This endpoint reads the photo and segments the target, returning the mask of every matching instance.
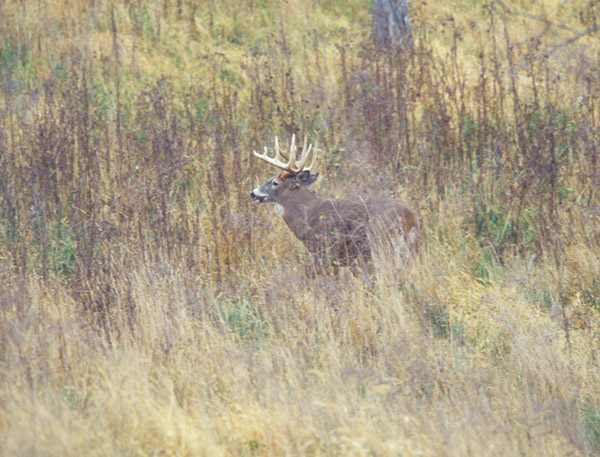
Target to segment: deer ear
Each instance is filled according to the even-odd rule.
[[[318,177],[318,173],[312,173],[308,170],[303,170],[305,171],[302,171],[296,175],[296,181],[306,186],[308,186],[312,184],[317,178]]]

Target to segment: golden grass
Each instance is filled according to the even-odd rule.
[[[113,338],[107,340],[93,326],[82,321],[75,302],[34,282],[7,288],[12,297],[3,296],[3,376],[2,403],[3,455],[136,455],[140,454],[197,455],[365,455],[373,452],[379,455],[464,455],[469,453],[491,455],[559,455],[583,453],[575,412],[598,397],[597,330],[572,328],[568,341],[558,319],[527,297],[526,272],[512,272],[485,287],[461,272],[455,260],[434,263],[425,253],[410,274],[410,283],[399,289],[387,284],[384,296],[351,277],[310,283],[288,282],[287,289],[269,279],[259,279],[261,286],[243,308],[242,303],[219,303],[218,295],[206,303],[201,283],[195,291],[185,290],[180,281],[189,274],[177,268],[163,274],[142,267],[133,272],[119,271],[131,282],[136,316],[132,324],[123,310],[114,310]],[[433,245],[426,252],[434,256],[443,248]],[[257,269],[254,273],[258,278],[273,272]],[[535,272],[545,280],[543,263]],[[232,317],[232,310],[241,314],[239,321]]]
[[[496,5],[498,69],[493,69],[493,43],[484,38],[490,15],[480,1],[413,3],[416,51],[410,62],[380,55],[369,45],[369,1],[216,2],[63,2],[49,1],[0,3],[0,76],[6,79],[0,100],[0,456],[296,456],[300,455],[347,456],[536,456],[595,455],[600,449],[600,217],[594,157],[599,88],[594,71],[569,55],[593,58],[597,44],[588,36],[517,71],[518,99],[511,95],[510,72],[527,53],[527,38],[537,34],[547,50],[561,41],[566,30],[543,34],[541,17],[581,29],[592,22],[595,6],[575,16],[588,2],[502,2],[519,14],[505,16]],[[272,134],[318,130],[323,154],[318,192],[333,197],[354,192],[402,196],[418,209],[423,223],[421,253],[403,272],[377,260],[367,272],[311,277],[311,258],[271,208],[251,206],[247,193],[267,173],[249,158]],[[507,62],[504,26],[515,45],[515,61]],[[589,69],[586,88],[572,68]],[[401,108],[389,100],[404,100],[409,108],[404,119]],[[489,71],[481,90],[481,64]],[[453,52],[454,30],[463,36]]]

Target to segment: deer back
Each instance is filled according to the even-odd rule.
[[[301,205],[286,208],[284,220],[297,237],[304,243],[309,251],[315,254],[328,256],[344,266],[361,257],[370,257],[374,244],[385,245],[396,244],[403,241],[414,250],[416,249],[418,222],[415,212],[403,202],[389,199],[370,199],[365,201],[349,200],[322,200],[314,197],[303,199]]]
[[[360,257],[370,257],[374,251],[388,255],[412,256],[418,248],[419,223],[416,213],[405,203],[397,200],[385,199],[350,200],[320,199],[307,187],[317,179],[318,173],[311,172],[316,160],[317,148],[312,151],[312,162],[307,166],[311,151],[306,139],[299,159],[294,135],[288,151],[284,152],[275,138],[274,156],[270,155],[266,147],[264,153],[253,152],[260,159],[283,170],[279,176],[270,179],[252,191],[250,195],[254,202],[276,204],[286,223],[293,232],[305,245],[310,252],[317,255],[321,261],[334,260],[336,264],[347,265]]]

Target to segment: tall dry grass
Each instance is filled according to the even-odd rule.
[[[466,2],[445,6],[412,3],[411,15],[415,48],[410,55],[376,50],[370,38],[369,2],[203,2],[189,1],[55,2],[0,2],[0,410],[0,455],[457,455],[595,455],[600,449],[600,372],[598,364],[600,317],[600,221],[598,143],[597,5],[593,2],[548,2],[530,7],[519,2]],[[409,269],[399,272],[380,261],[362,275],[310,276],[310,256],[273,212],[252,206],[247,192],[269,173],[249,153],[278,136],[317,131],[323,151],[317,192],[329,196],[364,194],[402,198],[418,209],[423,223],[421,253]]]

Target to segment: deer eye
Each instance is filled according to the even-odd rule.
[[[278,187],[279,185],[280,184],[276,181],[273,181],[272,184],[273,187]]]

